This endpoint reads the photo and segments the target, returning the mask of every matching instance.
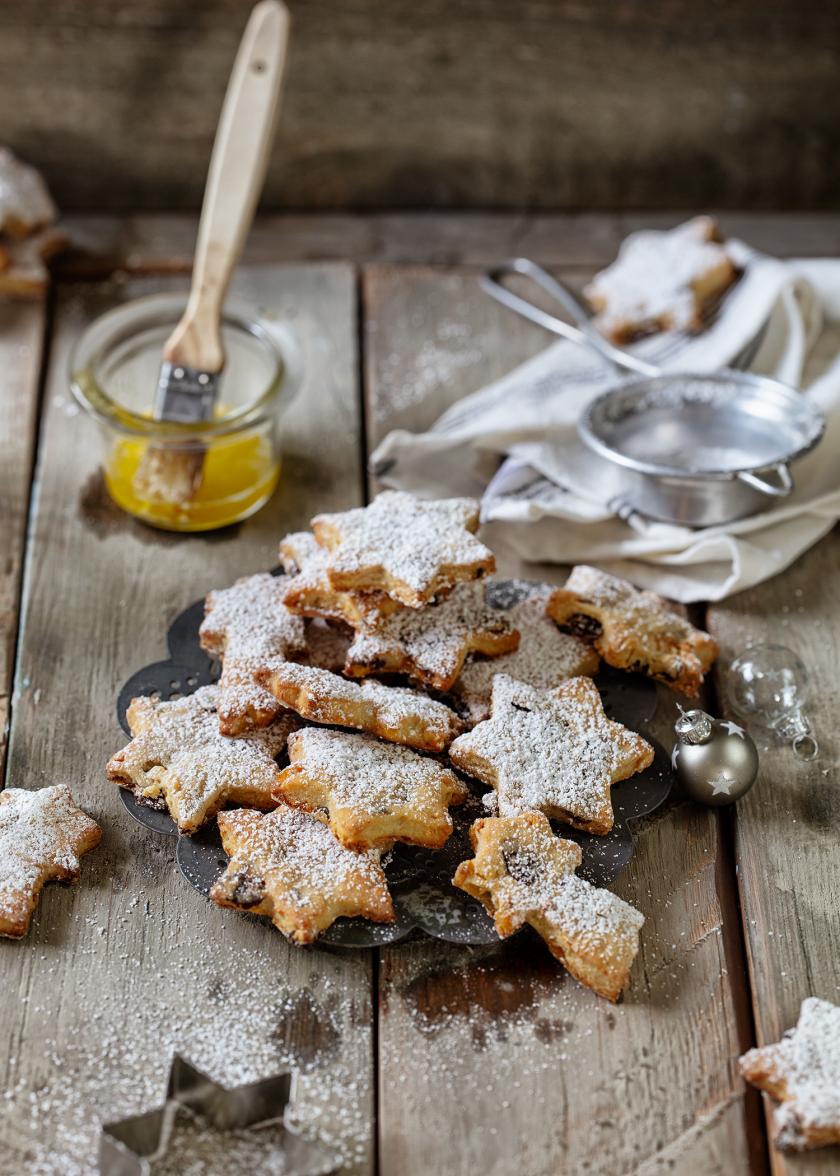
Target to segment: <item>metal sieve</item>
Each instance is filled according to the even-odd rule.
[[[652,363],[613,345],[599,333],[582,304],[562,283],[530,260],[520,257],[500,264],[482,276],[481,285],[495,300],[554,333],[593,350],[633,377],[616,383],[592,401],[577,424],[580,436],[593,455],[593,478],[603,481],[608,502],[623,516],[636,512],[654,519],[695,527],[719,525],[766,509],[770,501],[788,496],[795,487],[789,465],[812,449],[822,437],[826,422],[804,397],[782,381],[736,369],[750,362],[760,345],[763,328],[734,361],[735,366],[712,373],[664,372]],[[555,298],[574,321],[557,318],[504,285],[502,279],[511,275],[526,276]]]

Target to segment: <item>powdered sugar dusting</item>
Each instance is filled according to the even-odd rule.
[[[331,552],[319,545],[312,532],[298,532],[287,535],[280,543],[279,553],[284,565],[291,572],[284,599],[288,608],[300,614],[322,616],[354,623],[375,624],[381,615],[394,607],[394,603],[381,591],[339,591],[330,584],[328,570],[331,560]]]
[[[698,303],[695,284],[707,280],[719,271],[721,276],[714,284],[716,292],[732,282],[734,271],[727,250],[713,239],[717,226],[707,217],[697,217],[669,231],[642,231],[631,234],[623,243],[616,261],[596,276],[586,289],[586,297],[601,309],[597,319],[599,326],[612,338],[664,328],[687,330],[696,326],[703,306]]]
[[[108,763],[108,777],[132,788],[139,799],[167,807],[180,828],[191,831],[227,800],[238,801],[244,793],[253,804],[262,796],[265,806],[271,805],[271,788],[277,777],[275,758],[282,750],[293,724],[285,713],[270,726],[252,734],[234,739],[221,735],[218,728],[219,687],[209,685],[184,698],[169,702],[134,699],[128,714],[136,737]]]
[[[377,896],[387,898],[387,887],[377,851],[357,853],[343,847],[320,816],[281,804],[270,813],[262,814],[247,809],[223,814],[219,821],[223,844],[231,859],[225,872],[211,891],[211,898],[218,892],[234,903],[246,909],[257,904],[267,895],[274,899],[275,910],[281,912],[281,919],[291,911],[317,923],[319,929],[329,925],[337,915],[329,913],[334,906],[339,914],[363,914],[369,911]]]
[[[309,779],[317,780],[324,796],[329,798],[329,807],[347,808],[374,815],[397,814],[408,807],[413,817],[437,820],[445,809],[448,796],[462,796],[465,791],[454,775],[436,762],[404,747],[383,743],[367,735],[358,735],[320,728],[306,728],[289,737],[289,748],[292,765],[302,764]]]
[[[622,669],[644,669],[651,675],[694,696],[718,653],[715,641],[670,607],[665,599],[649,591],[641,591],[628,582],[586,565],[574,567],[564,588],[555,592],[547,604],[549,615],[560,624],[593,638],[597,649],[608,663]]]
[[[808,1145],[808,1136],[815,1132],[834,1133],[834,1139],[840,1142],[840,1008],[824,1000],[809,997],[802,1004],[798,1023],[778,1043],[750,1051],[740,1060],[747,1077],[762,1087],[765,1074],[772,1084],[782,1079],[786,1086],[785,1099],[774,1113],[779,1145],[797,1150]]]
[[[563,590],[573,593],[603,610],[620,613],[623,624],[638,634],[640,642],[650,639],[651,633],[655,631],[668,635],[676,639],[685,640],[696,631],[687,619],[671,609],[663,598],[652,592],[638,589],[629,582],[610,575],[599,569],[585,565],[578,565],[573,568]]]
[[[424,745],[434,742],[433,750],[441,750],[450,742],[461,726],[454,712],[443,704],[416,690],[385,685],[372,679],[356,683],[324,669],[285,662],[268,663],[271,685],[285,704],[312,720],[368,730],[399,743]],[[295,690],[305,692],[302,701],[292,695]]]
[[[504,612],[520,635],[517,651],[489,660],[476,655],[467,659],[453,690],[464,702],[470,722],[476,723],[490,716],[493,678],[500,672],[540,689],[548,689],[571,677],[596,673],[599,659],[590,646],[579,638],[560,631],[552,620],[546,616],[545,607],[554,588],[544,584],[521,584],[525,596]]]
[[[510,817],[528,811],[539,811],[583,822],[606,822],[606,832],[612,825],[610,786],[645,751],[652,756],[652,751],[642,739],[606,718],[596,686],[587,678],[576,678],[547,693],[503,675],[497,675],[493,683],[492,718],[455,740],[449,751],[454,764],[495,787],[499,814]]]
[[[496,646],[501,653],[516,646],[518,638],[506,614],[486,606],[483,585],[479,583],[462,584],[439,604],[420,610],[402,610],[382,619],[375,628],[359,629],[347,655],[347,670],[352,673],[373,672],[384,669],[407,673],[430,683],[443,690],[448,689],[456,679],[468,650],[478,648],[490,654]]]
[[[205,616],[200,629],[201,646],[214,654],[240,658],[255,658],[271,656],[294,657],[305,653],[306,647],[303,620],[286,609],[283,599],[288,586],[288,577],[261,573],[241,579],[228,589],[210,591],[207,598]]]
[[[35,790],[9,788],[0,793],[0,927],[7,920],[14,924],[18,922],[22,905],[27,909],[32,895],[44,878],[56,873],[75,874],[79,868],[79,851],[96,831],[96,824],[74,804],[69,788],[63,784]]]
[[[57,211],[42,177],[36,169],[16,157],[8,148],[0,147],[0,232],[10,232],[12,236],[30,232],[55,220]]]
[[[233,734],[257,725],[265,725],[275,719],[279,709],[269,694],[254,681],[254,673],[264,659],[275,656],[290,658],[306,655],[305,622],[285,607],[283,600],[288,584],[288,577],[275,577],[266,573],[242,578],[228,589],[211,591],[207,597],[205,615],[199,633],[202,647],[215,655],[224,657],[223,668],[219,682],[220,694],[219,711],[227,733]]]
[[[333,587],[352,587],[345,579],[383,571],[390,582],[381,586],[415,608],[423,605],[425,599],[461,581],[494,569],[495,561],[491,552],[473,536],[479,517],[478,502],[467,498],[422,501],[403,491],[384,491],[369,506],[337,514],[316,516],[311,522],[318,542],[330,549],[331,557],[328,574]],[[408,588],[404,596],[400,591],[400,584]]]
[[[11,1053],[0,1108],[5,1148],[0,1156],[0,1176],[89,1176],[96,1171],[99,1124],[147,1111],[163,1103],[170,1061],[177,1051],[214,1080],[230,1087],[268,1077],[289,1065],[301,1067],[291,1118],[307,1136],[337,1149],[344,1165],[365,1167],[370,1148],[369,1029],[358,1018],[360,972],[349,958],[321,954],[301,970],[301,956],[269,928],[216,909],[184,884],[178,911],[172,908],[172,890],[160,885],[169,870],[165,839],[145,836],[136,890],[114,889],[106,920],[93,940],[64,924],[52,928],[41,919],[38,943],[8,945],[8,951],[32,951],[35,967],[28,1004],[14,1006],[28,1035],[35,1030],[46,1066],[36,1085],[17,1078],[19,1059]],[[207,1174],[251,1172],[240,1140],[217,1137],[216,1164]],[[153,984],[149,984],[151,964],[138,967],[134,938],[138,920],[147,927],[148,942],[154,945]],[[71,931],[78,965],[69,971],[62,965]],[[66,1008],[62,1018],[56,1018],[56,987],[60,984]],[[78,913],[72,922],[90,922]]]
[[[574,872],[581,860],[580,850],[576,843],[555,837],[547,820],[533,813],[524,817],[485,822],[479,835],[479,854],[475,865],[481,863],[481,849],[486,838],[498,844],[504,871],[502,878],[492,880],[491,892],[507,914],[526,921],[537,915],[545,916],[563,935],[574,935],[579,943],[585,940],[601,954],[611,954],[613,944],[638,931],[645,921],[642,914],[619,897],[580,878]],[[483,874],[479,866],[478,878]]]

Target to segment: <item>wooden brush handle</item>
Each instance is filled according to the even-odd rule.
[[[207,179],[197,241],[190,295],[184,315],[163,349],[164,360],[209,372],[220,372],[225,361],[221,334],[221,316],[228,284],[248,233],[265,177],[277,116],[288,41],[289,13],[281,0],[262,0],[253,10],[239,47],[222,108]]]

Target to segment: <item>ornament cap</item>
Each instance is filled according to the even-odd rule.
[[[675,731],[681,743],[694,745],[705,743],[712,737],[712,717],[703,711],[698,709],[686,711],[679,705],[680,714],[675,724]]]

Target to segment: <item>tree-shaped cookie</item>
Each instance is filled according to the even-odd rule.
[[[388,741],[432,752],[442,752],[463,727],[451,708],[418,691],[385,685],[372,679],[357,683],[324,669],[281,661],[277,658],[258,675],[258,680],[285,706],[310,721],[354,728],[371,733]]]
[[[354,625],[373,625],[383,616],[405,607],[382,591],[341,591],[331,585],[328,574],[332,552],[319,544],[311,532],[298,532],[286,535],[279,545],[279,555],[288,574],[283,603],[294,613],[302,616],[328,618]]]
[[[840,1143],[840,1007],[822,999],[808,998],[802,1002],[798,1024],[786,1033],[780,1042],[751,1050],[740,1059],[740,1071],[744,1078],[779,1102],[773,1113],[776,1146],[784,1150],[800,1151]]]
[[[550,950],[579,981],[613,1002],[617,1000],[624,988],[639,945],[639,931],[645,919],[639,911],[607,890],[596,888],[573,872],[581,865],[581,851],[577,843],[554,836],[546,816],[531,811],[517,817],[480,819],[473,824],[470,835],[475,857],[460,864],[452,882],[482,902],[494,919],[498,934],[505,939],[528,922],[545,941]]]
[[[326,574],[332,587],[341,590],[382,590],[409,607],[423,608],[435,598],[448,592],[460,581],[477,579],[495,570],[495,556],[473,536],[479,521],[478,502],[467,498],[424,501],[400,490],[380,493],[369,506],[340,513],[316,515],[311,524],[318,543],[332,553]]]
[[[373,628],[358,628],[347,654],[345,672],[353,677],[385,672],[406,674],[443,691],[449,690],[457,679],[468,653],[475,652],[491,658],[516,650],[520,636],[504,611],[489,607],[485,602],[483,584],[461,584],[443,602],[421,610],[405,609],[384,618]]]
[[[638,735],[606,717],[596,685],[588,678],[578,676],[549,691],[542,691],[501,674],[493,682],[492,717],[453,741],[449,754],[454,765],[495,789],[497,809],[502,816],[515,816],[527,811],[539,811],[592,833],[607,834],[613,827],[613,815],[610,787],[650,765],[654,750]]]
[[[241,578],[230,588],[211,591],[206,598],[204,619],[199,632],[202,648],[223,659],[218,709],[220,729],[225,735],[234,735],[271,724],[282,709],[275,698],[257,683],[255,675],[268,659],[279,656],[285,659],[303,657],[306,653],[304,622],[286,608],[283,602],[288,579],[264,573]]]
[[[339,844],[321,815],[299,811],[282,804],[267,815],[245,809],[219,813],[218,821],[223,847],[231,858],[223,875],[214,883],[209,896],[214,903],[270,918],[275,926],[296,943],[310,943],[339,917],[361,916],[377,922],[393,922],[395,913],[377,853],[355,853]]]
[[[452,689],[456,696],[461,699],[469,721],[474,724],[490,717],[493,679],[499,672],[541,689],[549,689],[572,677],[595,675],[600,659],[591,645],[577,637],[561,631],[546,613],[546,604],[553,590],[549,584],[514,582],[520,599],[503,613],[520,635],[518,648],[513,652],[490,659],[475,654],[467,658]]]
[[[270,726],[236,739],[220,734],[217,711],[221,689],[208,685],[187,697],[167,702],[145,697],[133,699],[127,714],[133,740],[107,763],[107,778],[132,791],[138,800],[154,807],[167,809],[181,832],[192,833],[228,802],[261,808],[273,808],[271,792],[279,774],[276,761],[297,721],[288,711],[280,715]]]
[[[75,805],[69,788],[64,785],[55,785],[35,790],[8,788],[0,793],[0,935],[18,939],[26,934],[43,885],[48,881],[75,882],[80,875],[80,856],[97,846],[102,836],[99,826]]]
[[[396,840],[436,848],[443,846],[454,828],[447,807],[463,802],[469,793],[455,775],[437,762],[403,747],[383,743],[372,737],[318,728],[306,728],[289,737],[290,766],[281,773],[275,789],[276,800],[307,809],[327,808],[331,828],[341,843],[351,849],[390,848]]]
[[[630,583],[588,566],[580,565],[574,568],[564,588],[555,591],[547,604],[548,614],[560,625],[575,634],[593,640],[596,649],[608,664],[622,670],[640,671],[694,697],[719,652],[715,640],[674,611],[665,599],[651,592],[638,590]]]

